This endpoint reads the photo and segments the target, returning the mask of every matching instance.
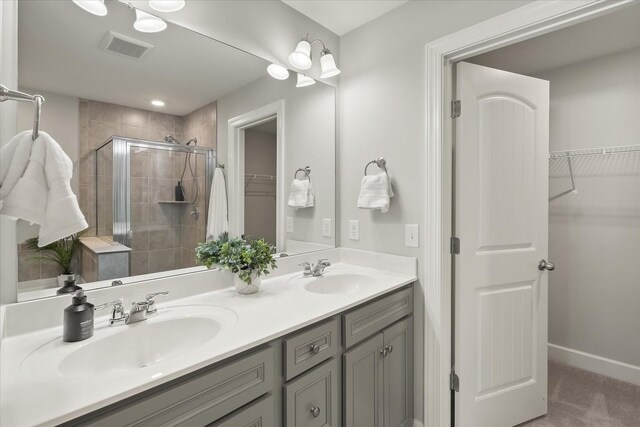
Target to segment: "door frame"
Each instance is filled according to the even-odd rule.
[[[450,112],[453,90],[453,64],[467,58],[564,28],[631,6],[634,0],[609,1],[605,0],[552,1],[534,2],[425,44],[425,154],[424,163],[426,172],[423,239],[426,243],[425,256],[421,273],[424,280],[425,331],[424,336],[424,394],[425,398],[424,425],[437,427],[451,425],[451,413],[452,403],[449,379],[452,366],[452,257],[450,253],[450,240],[452,236],[453,214],[452,206],[453,198],[452,182],[453,174],[453,127]]]
[[[270,120],[276,119],[277,132],[276,137],[277,164],[276,187],[276,245],[279,251],[283,251],[286,240],[285,228],[282,222],[285,216],[285,208],[284,204],[286,188],[284,177],[286,160],[284,125],[285,125],[285,100],[281,99],[228,120],[228,166],[227,173],[229,192],[229,228],[231,236],[241,236],[244,229],[244,190],[245,184],[244,177],[245,133],[246,129]]]

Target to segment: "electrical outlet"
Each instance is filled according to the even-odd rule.
[[[419,247],[419,224],[405,224],[405,246],[410,247]]]
[[[323,218],[322,229],[322,235],[325,237],[331,237],[332,233],[331,226],[331,218]]]
[[[349,239],[352,240],[359,240],[359,220],[350,220],[349,223]]]
[[[293,233],[294,231],[294,226],[293,217],[287,217],[286,220],[286,232],[289,233]]]

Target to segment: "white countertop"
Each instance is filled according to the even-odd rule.
[[[374,278],[373,282],[347,293],[333,294],[310,293],[300,285],[301,272],[289,273],[264,280],[259,293],[251,295],[239,295],[230,287],[164,302],[158,298],[158,318],[173,307],[198,305],[198,310],[227,310],[232,313],[219,336],[215,338],[215,346],[202,347],[131,372],[96,376],[84,375],[69,377],[58,373],[58,358],[43,359],[36,372],[23,361],[28,355],[43,346],[59,347],[58,353],[67,353],[89,341],[99,339],[119,328],[127,328],[136,325],[107,326],[107,316],[97,318],[94,337],[78,343],[61,343],[62,326],[6,336],[2,341],[1,355],[0,425],[12,426],[55,425],[83,415],[262,344],[341,312],[415,281],[415,271],[401,273],[380,270],[364,266],[339,262],[325,270],[364,274]],[[114,348],[113,351],[127,351],[127,348]],[[351,255],[346,260],[357,258]]]

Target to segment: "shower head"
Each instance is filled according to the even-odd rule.
[[[181,145],[179,141],[177,139],[170,135],[166,135],[164,138],[164,142],[172,143],[176,144]]]
[[[197,138],[193,138],[187,142],[186,145],[189,146],[192,142],[195,145],[197,145]]]

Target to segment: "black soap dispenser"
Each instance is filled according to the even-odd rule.
[[[72,304],[64,309],[63,330],[63,342],[72,342],[81,341],[89,338],[93,335],[94,329],[94,305],[87,302],[87,298],[83,290],[78,290],[72,298]]]

